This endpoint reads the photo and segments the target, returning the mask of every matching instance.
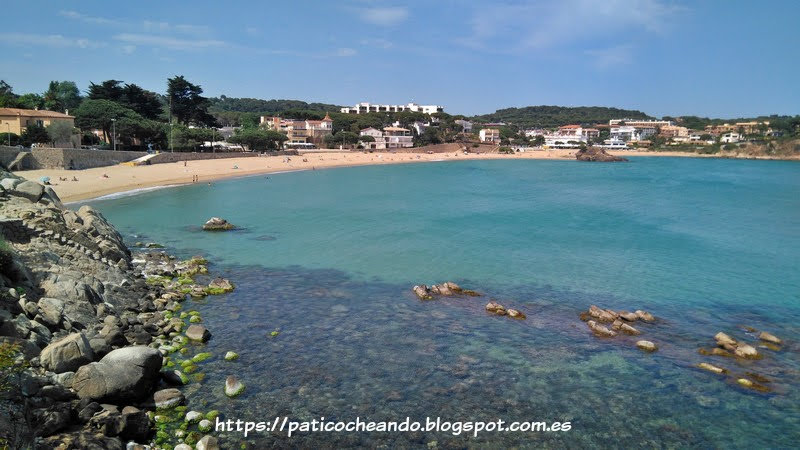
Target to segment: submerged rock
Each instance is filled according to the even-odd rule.
[[[513,309],[509,308],[508,310],[507,308],[507,315],[512,318],[519,319],[525,319],[526,315],[520,311]]]
[[[486,311],[492,313],[500,315],[505,315],[506,313],[506,309],[500,304],[495,301],[491,301],[485,307]]]
[[[763,341],[769,342],[775,344],[780,345],[782,344],[782,340],[770,333],[765,331],[762,331],[759,335],[759,339]]]
[[[642,333],[641,332],[632,326],[625,323],[622,323],[619,330],[626,334],[631,335],[639,335]]]
[[[211,217],[203,226],[203,230],[210,231],[226,231],[236,229],[235,225],[231,224],[224,219],[217,217]]]
[[[225,395],[232,398],[238,396],[244,391],[245,387],[243,383],[235,376],[231,375],[226,378],[225,387]]]
[[[736,348],[734,352],[736,356],[747,359],[758,359],[762,356],[758,352],[753,346],[746,344],[739,343]]]
[[[725,333],[723,332],[719,332],[713,337],[716,341],[718,346],[725,348],[731,347],[735,347],[737,345],[737,341]]]
[[[223,278],[218,277],[211,281],[206,289],[206,293],[213,295],[217,295],[230,292],[234,290],[235,286],[228,280]]]
[[[609,329],[605,326],[600,324],[593,320],[587,321],[587,325],[594,334],[601,337],[614,337],[618,334],[614,331]]]
[[[653,342],[645,340],[641,340],[636,342],[636,346],[640,349],[647,352],[653,352],[657,350],[659,348]]]
[[[711,364],[707,363],[701,363],[697,365],[698,368],[709,371],[716,374],[722,374],[727,373],[727,370],[723,368],[715,366]]]
[[[224,356],[224,359],[227,361],[232,361],[238,359],[239,357],[238,353],[232,351],[228,351]]]

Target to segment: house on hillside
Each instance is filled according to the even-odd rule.
[[[385,143],[386,148],[408,148],[413,147],[413,138],[412,133],[409,129],[393,126],[383,128]]]
[[[482,128],[479,133],[480,141],[490,143],[499,143],[501,139],[500,136],[500,130],[496,128]]]
[[[287,119],[279,117],[265,116],[260,116],[260,123],[264,128],[279,131],[285,133],[288,138],[287,143],[294,144],[313,144],[318,146],[322,144],[326,136],[332,134],[333,130],[332,125],[333,121],[327,112],[325,116],[322,120],[312,120],[308,119],[304,120]]]

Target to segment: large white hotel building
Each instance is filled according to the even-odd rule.
[[[361,114],[373,112],[399,112],[403,111],[420,112],[427,114],[432,114],[442,112],[444,111],[444,107],[439,105],[421,105],[414,103],[409,103],[405,105],[373,104],[366,102],[362,102],[350,107],[345,107],[341,108],[341,113],[357,114]]]

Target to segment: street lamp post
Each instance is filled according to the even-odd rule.
[[[116,119],[114,118],[112,118],[112,132],[113,150],[116,151],[117,149],[116,134],[115,129],[115,125]]]

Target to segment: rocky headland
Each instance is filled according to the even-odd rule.
[[[208,275],[207,260],[198,256],[182,262],[163,252],[147,248],[133,255],[120,234],[90,205],[74,211],[64,208],[53,189],[0,170],[0,409],[0,448],[95,448],[112,449],[172,446],[216,448],[216,439],[188,422],[182,429],[168,435],[163,424],[173,419],[184,422],[185,400],[180,388],[202,376],[197,365],[211,354],[190,354],[194,342],[202,343],[212,337],[196,311],[182,312],[182,302],[190,296],[196,298],[229,292],[235,288],[228,280],[217,278],[206,284],[196,281]]]
[[[575,156],[578,161],[599,162],[626,162],[628,159],[607,153],[603,148],[597,147],[586,147],[576,152]]]

